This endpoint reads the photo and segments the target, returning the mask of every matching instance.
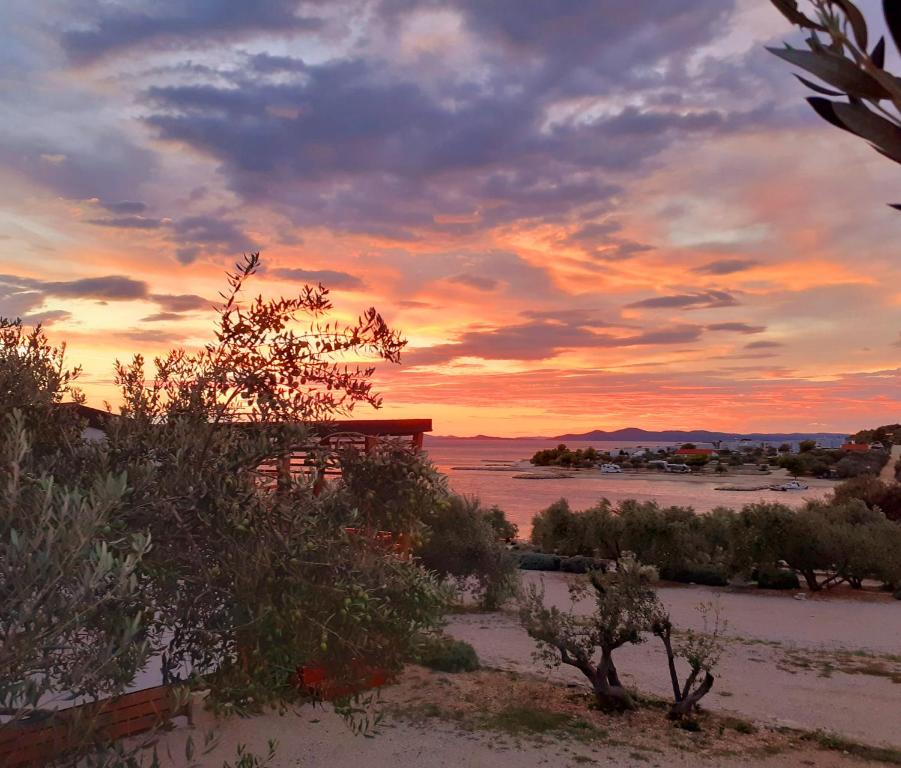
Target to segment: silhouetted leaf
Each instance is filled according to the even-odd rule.
[[[894,41],[897,49],[901,53],[901,4],[896,0],[883,0],[883,7],[886,23]]]
[[[799,75],[795,74],[795,77],[803,84],[810,89],[822,94],[830,96],[841,97],[847,95],[842,92],[828,89],[814,83]]]
[[[772,4],[792,23],[806,29],[823,30],[823,27],[810,19],[798,9],[796,0],[771,0]]]
[[[831,2],[840,7],[850,23],[856,40],[861,50],[866,53],[868,45],[868,34],[866,20],[861,12],[851,0],[831,0]]]
[[[768,51],[781,58],[812,73],[822,80],[852,96],[876,100],[888,98],[889,94],[883,86],[871,76],[859,68],[852,62],[842,57],[823,50],[817,51],[805,51],[789,48],[784,49],[768,47]]]
[[[880,38],[870,55],[870,57],[875,66],[880,69],[884,69],[885,53],[885,37],[880,37]]]
[[[822,118],[836,127],[849,132],[856,133],[844,125],[835,113],[834,108],[834,102],[824,98],[818,97],[811,97],[806,100]]]
[[[901,129],[888,120],[881,117],[862,105],[838,103],[832,103],[832,108],[835,115],[848,129],[869,141],[881,152],[896,162],[901,163]]]

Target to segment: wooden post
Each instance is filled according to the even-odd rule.
[[[277,484],[278,490],[283,492],[290,486],[291,476],[291,454],[287,453],[278,458],[277,465]]]

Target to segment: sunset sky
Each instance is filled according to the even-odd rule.
[[[311,0],[165,0],[122,2],[5,0],[0,7],[0,315],[44,322],[53,341],[66,341],[91,405],[114,400],[112,360],[199,344],[210,338],[211,304],[224,284],[223,273],[242,251],[262,250],[265,267],[255,290],[278,296],[319,280],[331,287],[339,314],[349,316],[373,304],[410,339],[403,365],[378,370],[385,416],[432,417],[438,434],[534,435],[628,426],[735,430],[848,431],[901,419],[901,215],[885,205],[901,201],[901,170],[855,138],[831,128],[811,113],[790,67],[762,49],[793,38],[787,22],[765,0]],[[860,3],[876,19],[877,1]]]

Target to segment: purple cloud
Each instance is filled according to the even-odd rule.
[[[748,270],[756,266],[759,262],[749,259],[722,259],[705,264],[694,268],[692,271],[700,274],[719,275],[726,275]]]
[[[498,287],[499,281],[495,279],[477,275],[463,273],[447,278],[448,282],[461,285],[481,291],[492,291]]]
[[[266,274],[285,280],[299,282],[307,284],[322,284],[326,287],[333,288],[342,288],[354,290],[365,288],[363,281],[349,273],[333,270],[309,270],[293,268],[279,268],[266,270]]]
[[[625,306],[629,308],[658,309],[703,309],[727,307],[738,305],[738,301],[733,295],[724,291],[710,290],[691,294],[681,294],[662,296],[636,301]]]
[[[712,331],[716,331],[735,332],[743,334],[754,334],[763,332],[767,329],[765,325],[754,325],[742,322],[722,322],[711,324],[706,326],[707,330]]]

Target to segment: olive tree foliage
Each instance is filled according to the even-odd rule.
[[[93,699],[121,693],[146,661],[150,649],[145,636],[148,608],[142,592],[141,569],[152,543],[143,531],[112,534],[114,522],[122,510],[127,478],[98,467],[96,447],[80,440],[81,426],[74,412],[57,406],[69,393],[78,371],[66,369],[63,349],[53,347],[39,327],[27,333],[20,323],[0,320],[0,596],[0,732],[50,717],[55,709],[80,698]],[[88,717],[68,720],[69,733],[89,746],[96,735],[96,724]]]
[[[453,583],[458,593],[472,595],[485,609],[495,609],[515,593],[518,582],[516,562],[502,539],[515,534],[516,528],[497,507],[485,509],[478,500],[459,496],[449,490],[446,477],[440,474],[424,452],[410,449],[408,445],[388,440],[371,452],[341,451],[342,478],[330,490],[326,502],[347,509],[357,510],[361,526],[373,531],[405,531],[408,538],[407,544],[419,562],[443,581]]]
[[[901,163],[901,79],[885,68],[885,42],[884,37],[871,46],[867,20],[853,0],[810,0],[802,6],[795,0],[771,0],[774,6],[793,24],[808,33],[807,50],[790,48],[769,48],[771,52],[817,78],[819,84],[797,74],[803,84],[819,95],[806,99],[815,111],[832,125],[862,138],[882,154],[897,163]],[[897,49],[901,52],[901,5],[895,0],[882,0],[885,21]],[[894,208],[901,210],[901,205],[895,203]]]
[[[416,553],[426,567],[443,577],[454,581],[461,593],[468,593],[485,609],[494,610],[516,594],[518,586],[518,563],[499,536],[499,532],[508,534],[511,525],[497,507],[487,511],[477,499],[448,494],[427,516],[427,527],[422,541],[416,549]]]
[[[551,667],[562,663],[575,667],[588,679],[600,708],[606,711],[619,711],[637,708],[634,700],[621,681],[613,657],[615,651],[627,644],[642,643],[662,610],[651,583],[654,577],[653,569],[642,566],[634,560],[623,559],[613,573],[590,572],[588,579],[573,579],[568,587],[572,606],[566,611],[545,604],[543,587],[531,584],[521,600],[520,619],[529,635],[538,642],[538,656]],[[577,611],[577,604],[591,596],[595,603],[593,612],[586,614]]]
[[[847,581],[852,587],[861,588],[864,578],[876,578],[891,586],[896,586],[901,575],[901,525],[887,519],[879,509],[871,509],[859,498],[828,503],[812,501],[797,511],[779,504],[754,504],[745,506],[735,517],[733,525],[735,568],[748,571],[753,567],[772,568],[782,561],[802,576],[811,591],[818,591]]]
[[[348,534],[346,528],[359,527],[366,511],[319,490],[316,478],[282,476],[277,484],[258,469],[293,450],[314,447],[310,424],[351,412],[359,402],[378,407],[381,398],[372,390],[373,367],[345,361],[362,358],[396,361],[405,342],[372,308],[348,327],[327,320],[331,306],[326,289],[306,287],[297,298],[243,299],[244,288],[259,267],[259,255],[251,254],[232,273],[218,313],[215,340],[194,353],[178,350],[155,360],[151,374],[140,356],[116,367],[123,415],[110,430],[105,451],[110,470],[128,473],[129,488],[118,524],[123,530],[148,530],[155,544],[145,562],[145,593],[154,606],[153,637],[163,651],[163,677],[174,680],[188,672],[207,676],[215,701],[244,708],[285,701],[298,695],[292,675],[299,665],[325,666],[332,678],[353,685],[372,663],[388,670],[400,668],[415,633],[436,623],[443,600],[432,576],[423,568],[388,553],[373,537]],[[415,481],[402,478],[391,494],[404,494]]]

